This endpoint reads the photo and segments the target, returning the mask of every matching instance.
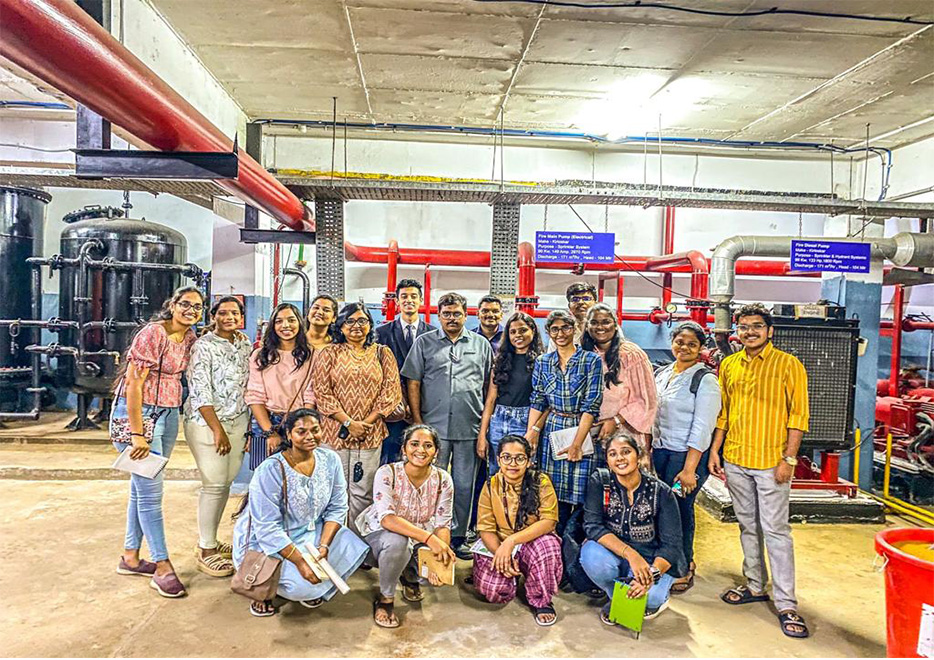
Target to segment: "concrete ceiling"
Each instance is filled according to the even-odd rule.
[[[831,141],[845,147],[863,142],[868,122],[873,145],[893,147],[934,135],[934,26],[778,15],[745,18],[697,15],[647,8],[564,8],[516,2],[488,3],[471,0],[198,0],[151,0],[252,118],[331,119],[332,97],[338,97],[338,116],[350,120],[494,127],[503,108],[505,127],[635,135],[657,131],[659,112],[664,135],[735,140]],[[934,20],[934,4],[929,0],[853,0],[833,4],[822,0],[788,0],[781,7]],[[775,0],[691,0],[680,5],[731,12],[772,7]]]

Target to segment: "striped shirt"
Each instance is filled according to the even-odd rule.
[[[723,456],[725,461],[751,469],[768,469],[776,466],[782,459],[789,428],[808,431],[809,407],[807,374],[802,363],[794,356],[776,348],[769,342],[758,356],[748,358],[745,349],[728,357],[720,364],[719,376],[722,399],[722,405],[716,427],[727,432]]]

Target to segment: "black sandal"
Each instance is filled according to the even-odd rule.
[[[783,633],[787,636],[794,638],[806,638],[810,635],[804,620],[795,610],[787,610],[778,614],[778,616]]]
[[[536,624],[542,627],[547,627],[555,624],[557,620],[556,613],[553,605],[549,604],[542,607],[531,607]],[[544,614],[550,614],[555,617],[550,622],[543,622],[539,617]]]
[[[732,605],[742,605],[755,602],[762,602],[770,600],[767,594],[754,595],[746,585],[730,589],[723,593],[720,597],[723,602]],[[736,597],[731,599],[731,595]]]
[[[377,598],[373,604],[374,623],[381,627],[391,629],[398,628],[401,624],[397,617],[394,624],[391,622],[394,615],[394,602],[386,603]],[[384,623],[377,619],[376,615],[378,611],[383,611],[385,614],[388,622]]]
[[[695,573],[692,569],[689,573],[688,580],[684,582],[674,582],[670,590],[671,594],[682,594],[686,592],[694,586],[694,581]]]

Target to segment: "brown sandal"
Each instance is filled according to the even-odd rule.
[[[398,628],[401,624],[394,614],[394,602],[385,603],[378,598],[376,598],[373,604],[374,621],[378,626],[391,629]],[[384,613],[387,621],[385,622],[380,621],[377,617],[377,613],[381,611]],[[393,619],[395,619],[395,623],[393,623]]]

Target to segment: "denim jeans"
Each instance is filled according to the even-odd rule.
[[[708,466],[709,450],[703,453],[696,468],[697,480],[697,486],[691,493],[682,497],[676,496],[681,521],[683,546],[685,558],[689,565],[693,562],[694,552],[695,520],[694,502],[709,475]],[[652,460],[654,468],[658,477],[671,487],[677,475],[683,470],[685,461],[687,457],[687,451],[681,452],[660,448],[652,448]]]
[[[616,580],[620,578],[632,577],[633,573],[627,561],[593,540],[587,540],[581,548],[580,563],[584,570],[593,582],[607,593],[608,597],[612,598]],[[666,573],[661,575],[659,582],[649,589],[647,597],[647,610],[655,610],[668,600],[670,591],[674,578]],[[647,559],[650,564],[653,560]]]
[[[501,439],[507,435],[514,434],[524,436],[526,432],[530,407],[513,407],[497,405],[494,409],[489,425],[488,436],[488,450],[487,454],[488,476],[494,476],[499,470],[497,458]]]
[[[164,476],[164,470],[156,478],[151,479],[134,474],[130,474],[130,488],[124,549],[139,550],[145,537],[152,561],[162,561],[168,559],[162,508]],[[168,408],[144,405],[141,411],[144,417],[158,410],[162,412],[155,426],[150,451],[169,458],[174,448],[179,428],[179,408]],[[111,420],[128,417],[125,398],[120,397],[114,404],[111,413]],[[116,449],[121,452],[127,445],[114,443]]]

